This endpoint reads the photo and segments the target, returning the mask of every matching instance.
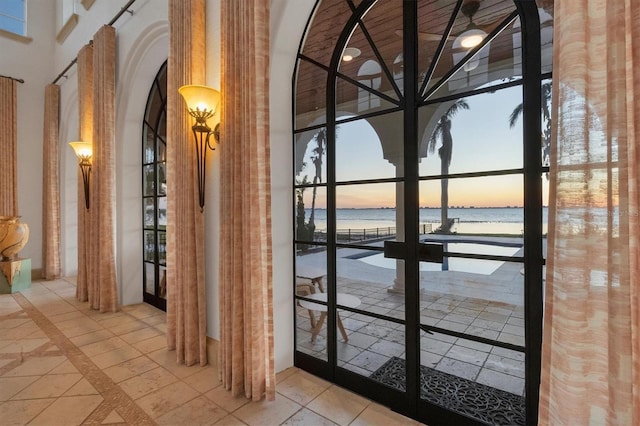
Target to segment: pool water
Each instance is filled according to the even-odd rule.
[[[454,258],[452,257],[448,259],[448,271],[454,271],[465,272],[484,275],[490,275],[505,263],[500,261],[460,258]],[[510,247],[488,244],[462,243],[448,243],[446,251],[453,252],[505,256],[512,256],[520,250],[520,247]],[[360,258],[359,260],[368,264],[379,267],[390,269],[396,269],[396,259],[389,258],[385,258],[383,253],[378,253],[373,255]],[[428,262],[420,262],[420,271],[443,271],[443,264]]]

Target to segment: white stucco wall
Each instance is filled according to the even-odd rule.
[[[272,201],[274,309],[275,347],[276,370],[281,370],[293,364],[293,252],[291,244],[293,237],[293,174],[292,161],[293,157],[292,116],[292,76],[299,44],[307,21],[316,0],[271,0],[271,51],[270,102]]]
[[[45,84],[50,83],[49,76],[53,60],[54,28],[55,2],[40,1],[27,8],[27,36],[33,39],[27,44],[0,35],[0,74],[24,80],[24,84],[17,84],[17,104],[18,120],[17,125],[18,147],[17,151],[18,161],[17,179],[18,191],[18,213],[22,216],[21,220],[30,226],[30,240],[20,254],[21,257],[32,259],[32,267],[35,272],[42,269],[42,145]]]
[[[116,264],[120,297],[123,304],[142,302],[141,153],[142,118],[149,89],[158,70],[168,55],[168,2],[164,0],[137,0],[132,7],[133,15],[126,13],[113,25],[117,28],[116,156]],[[116,14],[127,1],[97,1],[89,11],[77,4],[78,24],[62,44],[55,41],[57,26],[56,11],[60,1],[29,0],[29,35],[35,40],[28,45],[0,38],[0,73],[25,79],[26,83],[18,87],[19,119],[19,169],[20,213],[32,229],[32,237],[23,254],[33,259],[34,268],[41,268],[42,213],[41,202],[41,154],[44,86],[52,81],[76,56],[80,48],[91,40],[96,31]],[[299,42],[315,0],[272,0],[271,20],[272,44],[270,83],[271,122],[274,314],[276,371],[281,371],[293,364],[292,227],[292,124],[291,116],[292,75]],[[78,118],[76,65],[58,83],[61,87],[60,163],[63,274],[70,276],[77,274],[77,162],[67,142],[78,137]],[[216,340],[219,336],[218,290],[219,245],[219,157],[214,151],[207,166],[205,225],[206,272],[208,315],[207,319],[208,335]],[[207,85],[220,88],[220,0],[207,0]]]

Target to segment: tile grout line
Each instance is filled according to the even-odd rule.
[[[95,387],[104,399],[114,409],[118,408],[118,413],[128,424],[145,425],[156,425],[155,421],[134,402],[132,398],[128,395],[110,378],[98,367],[76,346],[47,318],[24,296],[18,293],[11,295],[33,321],[38,325],[54,344],[56,344],[68,359],[91,385]],[[94,417],[90,414],[88,418]]]

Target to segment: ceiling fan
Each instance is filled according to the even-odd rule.
[[[479,26],[473,22],[473,17],[480,8],[480,0],[468,0],[462,5],[460,10],[464,16],[468,18],[469,22],[464,30],[459,35],[449,35],[446,39],[452,41],[459,40],[461,48],[469,49],[478,45],[496,25],[504,19],[503,17],[489,23]],[[429,42],[438,42],[442,39],[443,34],[432,33],[428,32],[418,32],[418,36],[419,40]],[[395,34],[401,37],[403,34],[403,30],[396,30]]]
[[[474,0],[464,3],[461,8],[461,11],[465,16],[469,18],[469,23],[463,32],[455,38],[462,48],[469,49],[479,45],[487,35],[487,33],[473,22],[473,17],[478,10],[480,5],[479,0]],[[455,41],[454,46],[457,44]]]

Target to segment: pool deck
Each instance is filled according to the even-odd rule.
[[[524,347],[524,277],[521,272],[522,262],[505,262],[489,275],[455,271],[420,271],[420,315],[422,324],[496,340]],[[431,334],[421,331],[421,364],[439,370],[519,395],[524,395],[524,353],[443,334]],[[402,276],[402,265],[397,269],[380,267],[360,261],[363,249],[341,248],[337,250],[337,292],[355,295],[363,302],[357,309],[404,320],[404,295],[397,291],[398,275]],[[367,376],[371,374],[392,356],[404,357],[404,325],[348,311],[339,311],[349,335],[349,342],[338,341],[339,365]],[[307,311],[299,308],[297,326],[297,349],[326,360],[326,330],[322,331],[314,343],[310,341],[310,325]],[[430,239],[445,237],[450,241],[472,241],[514,246],[523,242],[521,238],[445,235],[428,234]],[[326,269],[325,252],[297,256],[297,263]],[[376,240],[371,246],[381,247],[384,242]],[[523,249],[519,249],[513,256],[522,256]]]

